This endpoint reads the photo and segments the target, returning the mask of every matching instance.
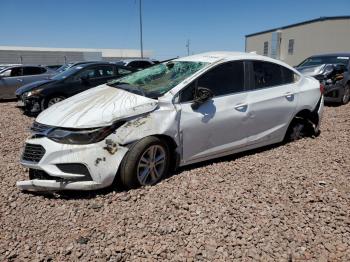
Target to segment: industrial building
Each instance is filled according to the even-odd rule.
[[[317,54],[343,52],[350,52],[350,16],[338,16],[336,17],[321,17],[317,19],[307,21],[286,26],[246,35],[245,48],[246,52],[255,52],[258,54],[267,56],[281,60],[293,66],[297,65],[308,57]]]
[[[56,65],[64,64],[69,62],[76,61],[116,61],[121,59],[140,58],[141,54],[140,50],[134,49],[98,49],[76,48],[56,48],[34,47],[0,46],[0,64],[33,64]],[[144,51],[144,57],[147,58],[152,55],[152,51]]]

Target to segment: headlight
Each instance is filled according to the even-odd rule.
[[[41,89],[37,89],[24,93],[24,96],[28,97],[33,96],[40,94],[40,92],[43,90]]]
[[[102,140],[114,131],[116,127],[113,125],[114,126],[102,127],[103,128],[85,129],[77,130],[71,129],[57,128],[50,132],[47,136],[50,139],[56,142],[66,144],[89,144],[98,142]]]

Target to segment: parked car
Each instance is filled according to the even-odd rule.
[[[297,70],[298,70],[305,75],[313,76],[317,79],[324,85],[325,89],[325,102],[334,102],[343,104],[347,104],[350,99],[350,53],[338,53],[334,54],[330,54],[318,55],[312,56],[303,61],[300,65],[297,66]]]
[[[117,61],[116,64],[121,65],[128,67],[130,67],[141,70],[149,67],[159,63],[160,62],[156,60],[146,59],[124,59],[126,60]]]
[[[106,83],[108,81],[125,75],[131,73],[136,70],[106,62],[97,62],[93,63],[88,63],[80,64],[58,74],[49,79],[34,82],[17,89],[16,94],[18,101],[18,106],[23,108],[24,111],[31,114],[39,112],[69,97],[93,87]]]
[[[129,188],[145,185],[153,185],[168,174],[175,166],[182,166],[276,143],[286,140],[295,140],[307,135],[318,135],[323,108],[323,97],[320,84],[315,78],[303,76],[296,70],[284,63],[270,58],[252,54],[227,52],[211,52],[177,59],[151,67],[81,93],[51,107],[40,114],[31,128],[33,135],[26,142],[21,161],[22,165],[29,168],[29,180],[16,182],[21,190],[89,190],[106,187],[117,181]]]
[[[3,68],[0,72],[0,99],[12,99],[16,98],[15,93],[16,89],[22,86],[32,82],[48,78],[54,75],[54,71],[46,67],[41,66],[23,65],[18,65],[16,66],[11,66]]]

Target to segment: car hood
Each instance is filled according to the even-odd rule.
[[[296,69],[301,73],[306,76],[314,76],[318,75],[322,73],[325,67],[325,64],[321,64],[323,65],[311,66],[297,67]]]
[[[15,95],[23,95],[23,93],[31,91],[39,87],[49,83],[55,82],[58,80],[46,79],[44,80],[36,81],[25,85],[17,89],[15,93],[17,94]]]
[[[37,117],[36,121],[42,124],[69,128],[87,128],[107,126],[112,124],[116,121],[130,117],[146,113],[154,110],[158,106],[158,101],[153,99],[138,95],[104,84],[76,95],[52,106],[44,111]]]

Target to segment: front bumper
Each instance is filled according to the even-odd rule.
[[[325,85],[325,91],[324,96],[325,102],[341,102],[343,94],[344,86],[340,83],[338,82],[334,84],[329,84]]]
[[[24,111],[31,113],[39,113],[41,110],[41,101],[40,97],[35,97],[37,96],[31,97],[27,97],[21,96],[19,100],[18,101],[18,106],[23,108]]]
[[[111,134],[105,139],[97,143],[85,145],[73,145],[57,143],[45,137],[29,139],[25,142],[32,147],[30,148],[41,147],[44,149],[42,155],[38,157],[38,151],[28,151],[24,150],[20,163],[24,166],[32,170],[37,170],[45,174],[45,176],[23,181],[19,181],[15,184],[22,190],[33,191],[49,191],[72,190],[91,190],[103,188],[112,184],[117,173],[119,165],[129,148],[116,145],[116,150],[111,152],[106,149],[106,139],[115,140],[115,134]],[[77,169],[62,169],[62,165],[71,166],[78,165],[86,167],[87,172],[77,172]],[[34,156],[31,160],[28,152]]]

